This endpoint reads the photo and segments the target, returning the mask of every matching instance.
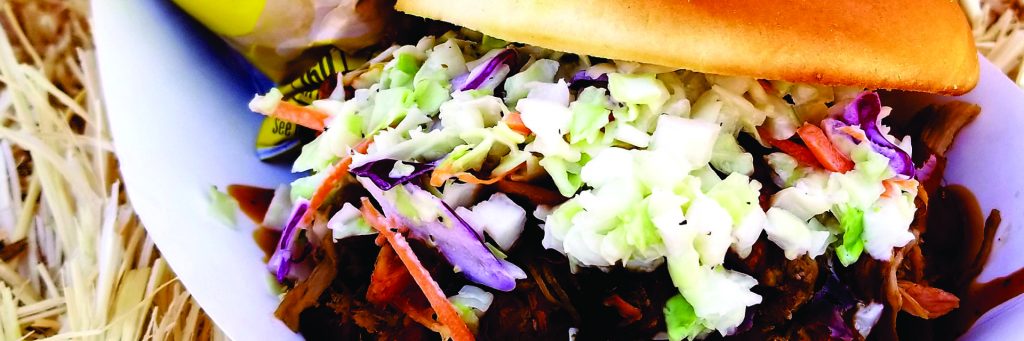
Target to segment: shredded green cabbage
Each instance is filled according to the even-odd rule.
[[[413,96],[417,107],[429,116],[436,115],[441,105],[450,99],[451,88],[450,79],[466,72],[465,61],[460,48],[454,41],[449,40],[432,48],[427,52],[428,56],[420,69],[416,73],[413,82],[414,91]]]
[[[416,81],[414,87],[413,98],[418,108],[432,115],[438,112],[441,105],[450,99],[450,85],[447,80],[427,79]],[[443,71],[437,71],[436,74],[443,75]]]
[[[516,109],[520,112],[523,123],[536,135],[534,139],[524,150],[538,152],[544,156],[540,161],[540,165],[544,168],[554,181],[559,191],[563,196],[570,197],[576,193],[582,184],[578,178],[580,163],[583,159],[581,151],[568,143],[564,136],[568,131],[572,118],[572,112],[568,104],[569,93],[568,86],[563,81],[547,87],[535,87],[526,98],[519,100],[516,105]]]
[[[710,163],[717,170],[726,174],[736,173],[749,176],[753,174],[754,169],[753,160],[753,156],[745,151],[737,142],[734,136],[726,134],[720,134],[714,145],[712,156]]]
[[[481,38],[480,48],[484,50],[489,50],[502,48],[508,45],[508,42],[488,35],[483,35],[482,40]]]
[[[354,236],[376,234],[377,232],[363,219],[359,209],[355,208],[351,203],[345,203],[340,210],[331,217],[327,223],[327,227],[332,231],[332,237],[334,241]]]
[[[479,320],[486,312],[492,303],[494,298],[493,294],[471,285],[464,285],[457,294],[448,298],[470,330],[476,332],[479,325]]]
[[[779,152],[775,152],[765,156],[765,159],[769,166],[773,169],[774,175],[773,179],[778,186],[784,188],[793,186],[794,182],[804,176],[803,172],[798,163],[795,159],[787,154]]]
[[[508,111],[499,98],[487,95],[482,95],[463,92],[456,94],[452,100],[445,103],[440,107],[440,113],[439,118],[444,130],[449,130],[459,133],[469,130],[490,127],[496,124],[501,118],[503,114]]]
[[[582,90],[575,101],[571,104],[572,116],[569,129],[569,143],[576,144],[582,141],[592,143],[597,142],[600,138],[601,129],[608,124],[610,111],[607,106],[608,100],[604,89],[595,87],[589,87]]]
[[[864,245],[862,238],[864,223],[863,214],[862,210],[855,208],[847,208],[839,211],[843,213],[838,218],[843,233],[842,244],[836,247],[835,253],[843,266],[849,266],[856,262],[863,251]]]
[[[390,159],[416,161],[425,160],[436,160],[451,152],[454,148],[463,142],[454,131],[446,130],[433,130],[424,132],[419,128],[409,132],[407,139],[401,131],[389,129],[381,132],[376,135],[366,154],[352,154],[352,167],[357,167],[371,161],[386,158]]]
[[[403,87],[380,90],[374,97],[374,103],[372,111],[364,127],[365,135],[369,136],[396,123],[402,119],[411,106],[415,104],[415,98],[412,90]]]
[[[760,184],[741,174],[734,174],[722,181],[712,172],[703,174],[717,180],[707,193],[702,192],[701,179],[688,173],[698,169],[707,169],[718,128],[716,124],[667,115],[661,115],[649,149],[605,148],[584,165],[580,173],[581,181],[589,187],[553,211],[545,221],[544,246],[561,251],[576,265],[606,267],[618,264],[637,270],[653,269],[666,260],[674,282],[687,301],[700,303],[696,312],[708,328],[725,331],[738,325],[747,306],[760,302],[760,297],[748,290],[757,282],[748,276],[719,269],[730,246],[744,256],[760,234],[765,218],[758,204]],[[717,295],[736,298],[723,307],[715,308],[707,293],[715,291]],[[705,283],[718,283],[714,291]]]
[[[497,154],[508,155],[518,155],[520,151],[518,145],[525,140],[523,136],[513,131],[503,122],[488,128],[480,128],[464,131],[461,136],[462,140],[466,143],[455,147],[440,164],[437,168],[447,170],[452,174],[472,170],[479,170],[486,160],[495,160],[495,150],[500,149],[505,152]],[[505,164],[508,160],[519,160],[502,158],[502,162],[491,172],[496,174],[500,171],[513,168],[518,165]]]
[[[444,79],[449,80],[468,72],[465,59],[461,49],[455,40],[448,40],[443,43],[435,46],[428,51],[428,56],[421,69],[417,74],[414,82],[418,82],[428,77],[434,80],[435,74],[428,72],[424,72],[424,70],[439,70],[444,71],[446,77]]]
[[[559,62],[548,59],[540,59],[535,61],[526,69],[506,79],[504,87],[506,94],[504,99],[506,104],[513,108],[519,100],[526,97],[529,91],[530,82],[553,83],[555,75],[559,67]]]
[[[290,185],[291,189],[291,198],[293,202],[299,198],[310,199],[316,190],[323,181],[327,174],[326,172],[320,172],[294,180]]]
[[[410,85],[416,74],[419,69],[419,62],[414,55],[407,53],[398,53],[393,61],[392,68],[384,70],[387,77],[386,81],[382,82],[386,88],[395,88],[404,87]]]
[[[583,183],[580,175],[581,167],[576,163],[568,161],[560,157],[554,156],[542,158],[538,163],[542,166],[551,178],[559,192],[562,196],[569,197],[573,196],[582,187]]]
[[[766,220],[766,216],[759,203],[761,184],[755,180],[751,180],[748,176],[738,173],[732,173],[724,179],[716,184],[707,192],[707,196],[715,200],[721,207],[727,211],[732,219],[733,250],[741,257],[746,257],[751,250],[752,246],[759,237]]]
[[[337,105],[332,101],[321,101],[314,101],[313,105],[332,113],[332,117],[325,131],[318,136],[312,141],[303,146],[300,155],[293,164],[292,172],[302,172],[310,170],[320,172],[327,168],[342,156],[348,155],[349,149],[359,143],[362,139],[362,118],[355,113],[354,105],[345,104]]]
[[[629,122],[633,122],[639,118],[642,110],[653,116],[660,114],[662,107],[669,98],[669,94],[663,83],[656,78],[655,74],[632,74],[608,73],[609,82],[608,86],[610,94],[616,101],[627,104],[628,108],[624,116],[615,118]]]
[[[816,257],[824,253],[830,241],[831,233],[815,219],[804,220],[785,209],[778,207],[772,207],[766,212],[767,224],[764,229],[769,239],[783,249],[786,258],[792,260],[804,255],[811,257]]]
[[[699,320],[693,308],[682,295],[678,294],[671,298],[665,303],[664,312],[669,339],[673,341],[688,340],[693,340],[701,338],[710,332]]]
[[[234,228],[237,224],[236,213],[239,209],[239,204],[234,198],[229,195],[218,190],[215,186],[211,186],[209,193],[209,212],[215,217],[227,226]]]
[[[914,201],[915,193],[905,192],[894,198],[882,198],[871,207],[864,211],[864,218],[863,231],[861,238],[864,242],[864,250],[873,258],[886,261],[892,257],[892,250],[896,247],[902,247],[915,238],[914,234],[908,230],[913,221],[916,208]]]
[[[300,154],[293,164],[292,168],[292,172],[301,172],[311,170],[318,172],[323,170],[330,166],[335,161],[337,157],[324,152],[327,148],[321,147],[323,141],[322,137],[327,134],[324,133],[303,146]]]

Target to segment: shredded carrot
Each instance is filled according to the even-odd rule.
[[[405,314],[415,321],[436,332],[444,331],[444,327],[432,318],[434,312],[426,298],[414,284],[412,277],[392,247],[385,242],[381,246],[367,290],[366,297],[369,302],[379,304],[389,304]]]
[[[487,179],[481,179],[469,172],[465,172],[451,173],[449,166],[436,168],[431,174],[430,185],[436,187],[441,187],[445,181],[452,177],[455,177],[464,182],[469,183],[483,185],[490,185],[507,177],[523,165],[523,164],[515,167],[510,170],[500,174],[494,175]]]
[[[374,303],[387,303],[393,298],[399,295],[407,285],[411,284],[412,279],[407,270],[390,245],[385,243],[381,247],[372,272],[366,294],[367,301]]]
[[[533,180],[538,174],[535,172],[531,173],[530,166],[528,162],[523,162],[523,163],[514,168],[507,176],[507,179],[514,181],[523,182],[528,182]]]
[[[273,112],[263,114],[278,118],[282,120],[300,125],[314,130],[321,131],[325,130],[325,122],[331,115],[321,110],[307,106],[302,106],[289,102],[281,101],[275,108]]]
[[[788,140],[778,140],[771,137],[770,134],[760,127],[757,130],[762,140],[763,140],[773,147],[794,158],[801,165],[821,168],[821,165],[807,147],[795,142]]]
[[[615,308],[619,314],[624,320],[622,321],[625,325],[640,320],[642,317],[642,313],[638,308],[626,301],[617,294],[614,294],[606,298],[603,302],[604,306]]]
[[[510,174],[509,174],[507,178],[508,179],[512,181],[523,182],[527,182],[532,180],[533,178],[530,174],[524,173],[514,172]]]
[[[899,187],[893,183],[887,180],[883,180],[884,191],[880,197],[883,198],[894,198],[898,196],[900,192]]]
[[[777,140],[769,139],[768,142],[774,147],[786,154],[792,157],[799,163],[806,166],[822,168],[821,164],[811,151],[806,147],[790,140]]]
[[[504,120],[508,127],[513,130],[525,136],[529,136],[532,132],[529,128],[525,126],[524,122],[522,121],[520,113],[514,111],[504,116]]]
[[[890,179],[883,180],[883,184],[885,187],[885,191],[880,197],[887,198],[891,198],[898,197],[902,191],[910,191],[916,188],[918,188],[919,184],[916,180],[908,179],[899,179],[894,178]]]
[[[441,187],[447,179],[451,178],[454,175],[449,164],[445,164],[441,163],[443,164],[439,166],[432,171],[430,179],[429,184],[434,187]]]
[[[773,147],[794,158],[799,163],[806,166],[817,167],[821,168],[821,165],[808,148],[795,142],[788,140],[778,140],[773,138],[765,131],[759,127],[758,132],[762,140],[763,140]]]
[[[302,218],[301,226],[308,226],[312,219],[313,215],[319,208],[330,193],[342,183],[348,173],[349,167],[352,161],[350,156],[344,156],[334,167],[316,190],[310,200],[309,208]],[[354,147],[355,152],[365,153],[372,142],[372,137],[368,137]]]
[[[375,209],[368,199],[363,197],[361,210],[365,221],[386,238],[410,273],[416,283],[427,298],[438,317],[438,321],[447,328],[451,338],[456,341],[469,340],[475,340],[474,336],[439,286],[432,278],[429,273],[420,262],[403,235],[396,232],[403,228],[394,218],[385,218]]]
[[[434,187],[441,187],[447,179],[451,178],[454,175],[449,164],[442,164],[441,166],[437,167],[432,171],[430,179],[429,184]]]
[[[819,127],[805,122],[802,127],[797,130],[797,133],[804,142],[807,147],[824,168],[830,171],[844,173],[854,168],[854,163],[837,149]]]
[[[515,181],[505,179],[501,179],[494,183],[498,191],[515,196],[525,197],[531,202],[536,204],[551,205],[559,204],[568,200],[557,192],[525,182]]]
[[[860,141],[864,141],[868,139],[862,129],[852,126],[844,126],[839,128],[840,131],[843,132]]]
[[[929,197],[927,191],[924,187],[924,185],[919,183],[918,186],[918,196],[922,201],[926,208],[929,204]]]
[[[911,179],[904,179],[892,178],[892,179],[885,180],[893,183],[901,189],[908,192],[918,187],[919,183],[915,180]]]
[[[464,182],[468,183],[484,185],[489,185],[501,180],[507,176],[511,172],[507,172],[494,176],[489,179],[479,179],[474,175],[470,173],[466,172],[461,172],[456,174],[455,173],[455,177]]]

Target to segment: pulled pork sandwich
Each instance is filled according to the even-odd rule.
[[[262,224],[275,236],[267,267],[287,288],[277,316],[309,339],[599,340],[736,338],[743,339],[853,339],[894,337],[907,318],[915,329],[955,309],[959,303],[951,273],[928,266],[925,235],[929,197],[939,194],[945,152],[957,131],[978,113],[977,106],[950,104],[900,127],[890,127],[878,88],[961,95],[975,86],[980,68],[968,25],[955,2],[720,0],[711,1],[449,0],[398,0],[397,10],[428,19],[417,43],[391,47],[356,70],[343,73],[309,106],[296,105],[274,90],[251,101],[250,109],[318,131],[294,162],[293,171],[310,173],[275,192]]]

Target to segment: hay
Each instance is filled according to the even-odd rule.
[[[960,4],[965,11],[972,26],[976,44],[980,53],[984,55],[1011,78],[1020,87],[1024,88],[1024,32],[1024,23],[1021,19],[1024,14],[1024,0],[961,0]]]
[[[3,340],[166,340],[225,339],[173,275],[146,234],[123,193],[98,91],[94,53],[88,30],[86,1],[46,1],[1,1],[0,19],[0,167],[0,335]]]

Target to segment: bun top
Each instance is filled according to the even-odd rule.
[[[452,23],[502,39],[567,52],[681,68],[705,73],[750,76],[758,78],[830,85],[858,86],[873,89],[895,89],[955,95],[967,92],[976,85],[979,75],[978,58],[969,24],[955,0],[646,0],[397,0],[396,9],[409,14]]]

